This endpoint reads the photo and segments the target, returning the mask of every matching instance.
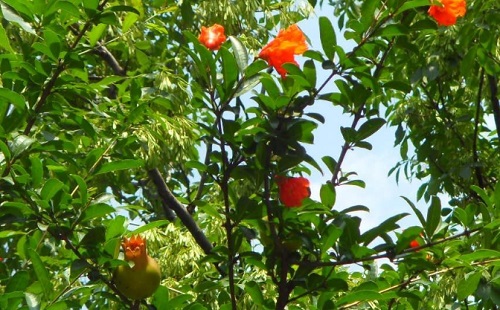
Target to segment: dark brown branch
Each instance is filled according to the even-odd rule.
[[[332,184],[335,186],[339,185],[338,182],[338,174],[340,173],[342,164],[347,152],[350,148],[350,143],[346,141],[343,146],[333,174],[331,180]],[[384,67],[384,63],[394,43],[394,38],[388,44],[386,49],[382,55],[379,62],[376,64],[376,68],[373,74],[374,78],[378,78],[382,72]],[[355,113],[353,121],[350,128],[355,129],[357,124],[361,118],[366,102],[361,104],[361,105]],[[354,52],[356,48],[352,51]]]
[[[124,76],[126,75],[126,71],[119,63],[114,56],[105,46],[101,45],[100,45],[94,50],[97,55],[98,55],[110,66],[114,73],[115,74],[119,76]]]
[[[203,232],[186,209],[184,207],[173,195],[167,186],[161,174],[157,168],[154,169],[150,170],[149,169],[148,173],[150,177],[156,186],[159,194],[165,204],[171,209],[172,209],[192,235],[197,243],[203,250],[207,255],[212,251],[213,247],[212,245]]]
[[[476,109],[474,123],[474,133],[473,138],[472,153],[476,178],[478,183],[479,187],[484,188],[484,183],[481,168],[479,162],[479,157],[477,149],[477,144],[478,138],[481,113],[481,101],[482,91],[484,80],[484,69],[481,69],[479,84],[479,88],[477,96],[476,105]]]
[[[488,79],[490,91],[491,103],[492,108],[496,127],[497,135],[497,136],[500,142],[500,105],[498,95],[498,82],[497,78],[491,75],[488,75]]]

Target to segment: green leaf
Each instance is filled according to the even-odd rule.
[[[25,22],[22,17],[18,15],[12,10],[2,3],[0,3],[0,8],[2,12],[4,20],[10,21],[17,24],[24,30],[29,33],[36,35],[36,33],[29,23]]]
[[[256,85],[260,83],[261,76],[259,75],[254,75],[249,78],[245,78],[244,82],[240,85],[234,96],[234,97],[238,97],[254,89]]]
[[[1,43],[0,48],[2,48],[6,50],[7,52],[11,53],[15,53],[15,52],[10,44],[10,41],[4,28],[1,23],[0,26],[0,42],[2,42],[2,45]]]
[[[50,178],[52,179],[47,180],[42,189],[40,195],[43,200],[47,201],[51,199],[53,197],[64,187],[64,183],[63,183],[59,180],[54,178]]]
[[[233,87],[238,77],[238,66],[237,61],[233,55],[233,54],[228,51],[225,46],[220,48],[219,53],[222,57],[222,64],[223,82],[225,93],[230,94]],[[228,98],[223,98],[221,99],[225,100]]]
[[[337,241],[341,235],[343,230],[333,225],[329,225],[326,229],[326,232],[322,233],[321,251],[323,254],[327,254],[328,249],[330,249]]]
[[[107,163],[103,164],[100,168],[95,174],[97,175],[115,171],[133,169],[139,168],[143,167],[145,161],[141,160],[126,159]]]
[[[396,11],[395,15],[397,15],[403,12],[417,7],[427,6],[431,5],[430,0],[414,0],[412,1],[405,1],[401,7]]]
[[[370,209],[368,207],[361,205],[354,205],[356,206],[352,206],[344,209],[339,213],[346,214],[352,212],[364,211],[365,212],[370,212]]]
[[[377,300],[382,299],[383,295],[380,293],[376,291],[370,290],[360,290],[352,293],[350,293],[343,297],[338,300],[336,304],[337,306],[341,305],[358,301],[362,301],[364,302],[372,300]]]
[[[471,189],[479,195],[488,208],[490,208],[492,207],[492,203],[490,199],[490,198],[485,190],[475,185],[473,185],[472,184]],[[496,191],[495,192],[496,194]]]
[[[411,85],[402,81],[399,81],[393,80],[383,84],[383,87],[400,91],[404,93],[408,93],[412,90]]]
[[[466,262],[470,263],[474,261],[478,261],[483,260],[489,258],[496,258],[500,257],[500,252],[498,251],[487,249],[477,249],[479,250],[475,250],[473,253],[465,254],[460,256],[460,259]]]
[[[88,194],[87,187],[86,183],[84,179],[77,175],[71,174],[71,176],[77,183],[81,201],[82,205],[86,205],[88,200]]]
[[[332,208],[335,204],[336,198],[336,194],[335,189],[332,185],[331,183],[326,183],[321,186],[320,193],[321,201],[324,205],[329,207]]]
[[[233,49],[233,51],[239,70],[240,73],[243,74],[245,70],[248,66],[248,55],[247,51],[245,47],[241,42],[240,40],[233,36],[229,36],[229,40],[231,41]]]
[[[28,286],[29,286],[30,282],[30,276],[28,271],[22,270],[18,270],[20,271],[15,272],[10,278],[5,289],[6,293],[10,292],[21,291],[25,291]]]
[[[254,281],[250,281],[250,282],[245,283],[245,292],[249,294],[252,301],[255,305],[260,306],[264,303],[264,297],[262,293],[261,289],[258,284]]]
[[[423,215],[419,209],[407,198],[403,196],[400,197],[402,198],[407,202],[414,212],[419,220],[423,228],[424,226],[425,228],[426,223],[425,219]]]
[[[247,79],[255,75],[265,69],[269,67],[267,63],[263,60],[262,59],[258,59],[254,61],[245,69],[245,78],[247,78]]]
[[[193,296],[192,296],[188,294],[181,294],[169,300],[169,301],[166,308],[164,309],[178,309],[189,301],[193,299]]]
[[[441,219],[441,204],[440,200],[437,196],[433,196],[431,201],[431,205],[428,210],[427,217],[427,221],[425,226],[424,227],[426,231],[428,236],[432,236],[436,231],[440,223]]]
[[[341,133],[343,137],[344,140],[349,143],[353,143],[353,142],[357,141],[357,134],[356,130],[350,127],[340,127]]]
[[[91,29],[91,30],[87,32],[87,34],[89,41],[91,47],[95,46],[96,44],[103,35],[105,32],[108,26],[108,25],[102,23],[95,26]]]
[[[27,105],[26,104],[25,98],[21,95],[17,93],[6,88],[0,88],[0,103],[5,104],[13,104],[16,109],[21,113],[25,113]]]
[[[54,291],[53,286],[50,280],[50,275],[40,257],[36,251],[28,247],[28,254],[34,269],[37,278],[41,285],[44,294],[45,300],[50,300],[51,296]]]
[[[37,157],[32,157],[30,158],[31,166],[31,181],[33,188],[37,188],[41,185],[43,177],[43,168],[42,161]]]
[[[323,50],[328,59],[332,60],[334,59],[336,43],[336,34],[333,26],[329,18],[321,16],[319,19],[320,35],[321,42]],[[370,2],[369,0],[365,2]]]
[[[303,67],[303,72],[305,77],[308,81],[309,82],[311,87],[316,87],[317,79],[316,69],[315,66],[314,61],[310,60],[306,60]],[[321,122],[324,123],[324,122],[325,121]]]
[[[330,171],[332,173],[334,173],[336,168],[337,164],[336,160],[329,156],[326,156],[322,157],[322,160]]]
[[[500,209],[500,182],[497,182],[496,186],[495,187],[494,196],[493,194],[494,205],[496,209]]]
[[[151,222],[142,226],[127,234],[128,236],[139,234],[145,231],[147,231],[154,228],[166,225],[171,222],[167,220],[159,220],[157,221]]]
[[[25,233],[21,231],[5,230],[1,231],[0,232],[0,239],[9,238],[11,238],[13,236],[20,235],[24,235]]]
[[[383,37],[391,38],[391,37],[407,35],[409,32],[408,28],[400,24],[390,24],[386,26],[377,31],[376,35]]]
[[[400,227],[395,223],[397,222],[408,215],[410,214],[406,213],[401,213],[403,214],[398,214],[389,218],[376,227],[369,230],[364,233],[360,238],[361,241],[366,245],[370,244],[374,239],[380,236],[384,233],[386,233],[394,230]]]
[[[359,141],[363,140],[369,137],[379,130],[386,122],[384,119],[380,118],[371,118],[373,119],[369,119],[364,123],[363,123],[357,131],[356,138]]]
[[[102,203],[98,203],[100,204],[93,204],[88,207],[83,213],[81,222],[85,222],[91,220],[95,218],[101,218],[115,211],[115,208],[109,205]]]
[[[379,5],[380,4],[380,0],[372,0],[368,1],[363,1],[361,4],[361,15],[360,22],[363,27],[362,30],[364,31],[368,29],[371,25],[377,22],[375,18],[375,11]]]
[[[467,274],[464,278],[459,281],[457,288],[457,296],[458,300],[464,300],[475,292],[478,286],[479,282],[481,278],[481,271],[478,271]]]

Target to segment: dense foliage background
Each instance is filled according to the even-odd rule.
[[[163,272],[162,286],[140,306],[161,309],[433,309],[496,309],[500,304],[499,162],[500,108],[498,92],[500,8],[497,0],[467,1],[467,13],[451,27],[441,27],[427,13],[430,0],[317,1],[231,0],[175,0],[1,0],[0,47],[0,309],[121,309],[133,303],[116,290],[111,273],[122,261],[118,251],[122,237],[141,233],[148,241],[149,254],[158,260]],[[405,197],[414,214],[391,214],[379,225],[363,232],[354,211],[369,211],[370,206],[354,206],[341,211],[334,206],[338,186],[365,186],[355,173],[342,170],[343,161],[351,149],[373,147],[365,140],[386,124],[397,128],[395,140],[402,157],[391,172],[395,178],[416,178],[425,181],[416,196],[430,205],[423,214]],[[308,17],[314,8],[333,6],[335,16],[320,16],[316,32],[304,35],[321,37],[321,46],[312,46],[303,55],[303,66],[285,65],[288,73],[284,79],[256,56],[277,31]],[[352,126],[339,128],[345,141],[340,154],[326,148],[323,159],[307,155],[307,144],[314,143],[314,130],[324,122],[324,116],[307,110],[319,102],[327,109],[340,110],[352,119]],[[275,175],[307,176],[320,162],[327,166],[318,201],[307,198],[299,208],[286,208],[279,202]],[[230,39],[217,51],[210,51],[197,40],[200,28],[217,23],[223,25]],[[406,215],[416,217],[420,226],[399,228],[397,222]],[[349,51],[337,45],[336,32],[354,43]],[[448,194],[450,201],[440,201],[439,194]],[[348,268],[355,264],[363,267],[361,272]],[[381,258],[389,258],[391,263],[378,264]],[[327,79],[318,79],[319,72],[326,72]]]

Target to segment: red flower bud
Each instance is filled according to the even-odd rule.
[[[301,177],[292,177],[276,176],[276,181],[278,186],[280,201],[287,207],[300,207],[304,199],[310,196],[309,180],[305,178]]]
[[[222,44],[226,41],[226,37],[224,33],[224,27],[218,24],[214,24],[213,26],[207,28],[202,26],[200,34],[198,38],[201,43],[211,50],[218,50]]]

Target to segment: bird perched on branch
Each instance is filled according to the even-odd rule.
[[[134,300],[138,300],[146,298],[152,295],[156,290],[160,284],[161,276],[160,268],[157,262],[147,254],[146,244],[146,240],[139,236],[133,236],[129,239],[125,238],[122,243],[122,247],[125,255],[125,260],[129,262],[133,262],[133,266],[127,265],[121,265],[116,268],[113,277],[115,285],[120,292],[127,297]]]

